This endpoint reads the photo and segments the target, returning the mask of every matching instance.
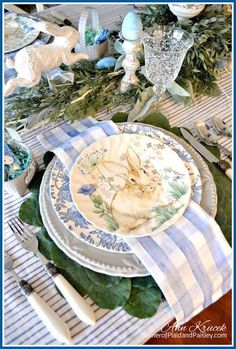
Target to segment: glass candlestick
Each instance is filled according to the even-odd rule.
[[[151,35],[146,34],[143,39],[145,62],[145,70],[147,79],[154,85],[153,89],[155,96],[155,103],[157,103],[163,95],[168,85],[174,81],[177,77],[187,52],[190,49],[194,42],[193,37],[187,32],[179,28],[172,28],[160,27]]]

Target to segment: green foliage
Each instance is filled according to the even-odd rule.
[[[119,91],[120,81],[125,71],[122,69],[116,72],[105,70],[97,70],[95,66],[96,61],[83,61],[70,67],[63,67],[63,70],[71,70],[74,74],[74,84],[66,84],[58,86],[51,92],[49,89],[47,80],[41,79],[39,84],[29,89],[23,88],[19,88],[15,94],[5,99],[5,111],[6,123],[15,121],[15,127],[19,127],[21,124],[20,120],[27,118],[33,125],[32,120],[37,118],[37,121],[48,118],[52,121],[57,121],[62,117],[72,121],[89,116],[94,115],[104,109],[108,112],[113,108],[128,101],[134,103],[136,96],[136,87],[130,89],[127,93],[121,94]]]
[[[92,116],[104,109],[108,112],[122,103],[129,103],[131,110],[137,99],[139,104],[143,97],[142,92],[151,84],[140,71],[137,74],[140,80],[139,86],[132,86],[125,94],[119,93],[120,82],[124,72],[121,66],[123,56],[119,56],[117,63],[116,71],[107,70],[97,70],[95,66],[96,61],[84,61],[69,67],[63,66],[63,69],[73,71],[75,78],[74,83],[54,87],[54,91],[49,91],[47,80],[42,79],[40,84],[29,89],[22,88],[14,95],[5,99],[5,116],[6,124],[15,120],[15,128],[21,125],[20,120],[27,118],[29,127],[40,121],[48,118],[55,121],[62,117],[72,121],[88,116]],[[168,24],[181,27],[193,35],[194,39],[194,44],[187,54],[176,82],[183,88],[190,93],[189,97],[170,92],[175,101],[189,105],[193,100],[195,94],[217,96],[220,92],[217,83],[217,79],[227,62],[231,49],[231,15],[226,8],[226,5],[208,5],[199,15],[188,21],[178,23],[176,18],[170,11],[168,5],[148,5],[141,9],[141,16],[144,28],[151,28],[155,30],[155,26]],[[121,44],[116,41],[116,49],[122,53]]]
[[[37,234],[37,236],[39,244],[39,249],[44,256],[49,260],[51,260],[51,251],[54,244],[54,243],[50,237],[49,236],[45,228],[44,227],[40,229],[40,230]]]
[[[39,192],[40,185],[44,174],[45,170],[39,170],[38,172],[37,170],[37,175],[33,177],[33,178],[28,187],[31,192],[37,195]]]
[[[170,219],[178,212],[181,207],[174,207],[170,205],[166,205],[168,206],[158,206],[154,207],[152,211],[156,213],[156,216],[159,220],[159,225],[155,227],[152,228],[153,231],[157,229],[164,223]]]
[[[48,151],[44,154],[43,159],[43,161],[46,168],[51,161],[55,155],[55,154],[49,151]]]
[[[30,225],[37,227],[43,227],[43,223],[41,217],[39,206],[39,201],[38,194],[34,193],[33,193],[30,198],[26,199],[22,204],[19,211],[19,218],[24,222]]]
[[[109,204],[105,202],[101,196],[99,195],[93,195],[90,197],[96,209],[94,212],[104,219],[106,221],[108,230],[111,231],[116,231],[119,227],[119,226],[112,215],[112,213]]]
[[[51,251],[51,255],[54,262],[60,271],[77,290],[83,295],[87,294],[92,298],[94,302],[102,308],[113,309],[126,303],[129,298],[131,290],[131,283],[130,279],[126,278],[112,277],[97,273],[90,270],[80,265],[66,256],[61,250],[54,245]]]
[[[138,318],[147,318],[153,316],[157,311],[159,307],[161,300],[161,292],[155,288],[152,287],[143,289],[132,287],[131,294],[128,301],[124,306],[124,310],[125,309],[127,313]]]
[[[170,23],[175,22],[177,21],[177,17],[169,10],[169,6],[167,5],[147,5],[142,9],[140,14],[144,29],[149,27],[153,27],[155,25],[166,25]]]
[[[189,20],[182,21],[181,23],[177,22],[177,18],[170,12],[168,5],[147,5],[141,15],[142,20],[145,28],[152,27],[152,31],[158,25],[167,25],[180,26],[194,36],[194,44],[187,54],[176,82],[183,87],[187,84],[191,83],[194,94],[199,94],[203,95],[216,96],[220,93],[217,82],[221,69],[222,63],[226,62],[231,51],[232,20],[231,15],[228,10],[224,5],[214,6],[216,5],[207,5],[203,11],[197,16]],[[188,104],[190,101],[184,97],[178,96],[174,96],[175,100]]]
[[[179,199],[187,193],[188,189],[184,183],[172,182],[173,183],[169,183],[169,184],[172,189],[170,192],[170,195],[174,198],[178,200]]]

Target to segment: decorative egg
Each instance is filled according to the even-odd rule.
[[[115,67],[116,63],[116,59],[113,57],[107,57],[100,59],[96,64],[96,68],[101,70],[103,69],[107,69]]]
[[[143,28],[142,22],[140,18],[135,12],[131,11],[125,16],[125,17],[122,24],[122,30],[121,28],[122,34],[122,36],[127,40],[132,40],[134,41],[140,38]]]

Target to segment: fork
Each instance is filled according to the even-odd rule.
[[[29,230],[19,218],[13,218],[7,223],[18,241],[22,247],[26,250],[34,253],[39,259],[44,266],[48,274],[52,279],[71,307],[79,319],[86,323],[90,325],[95,325],[96,321],[94,312],[88,303],[84,299],[72,286],[58,271],[54,264],[47,260],[40,252],[38,248],[38,240],[36,236]]]
[[[10,273],[12,275],[20,289],[23,295],[25,295],[39,317],[53,336],[61,342],[67,343],[71,343],[71,337],[70,332],[68,328],[65,323],[48,305],[33,289],[31,285],[26,281],[22,279],[18,276],[14,270],[13,266],[13,262],[10,256],[5,253],[4,258],[4,267],[5,271]]]

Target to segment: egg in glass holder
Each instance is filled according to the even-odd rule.
[[[152,35],[145,33],[143,36],[142,40],[144,47],[145,69],[145,73],[146,77],[153,85],[154,96],[151,102],[157,104],[165,92],[168,85],[175,81],[178,75],[187,52],[192,46],[194,42],[192,35],[185,31],[177,27],[171,27],[162,26],[155,30]]]

